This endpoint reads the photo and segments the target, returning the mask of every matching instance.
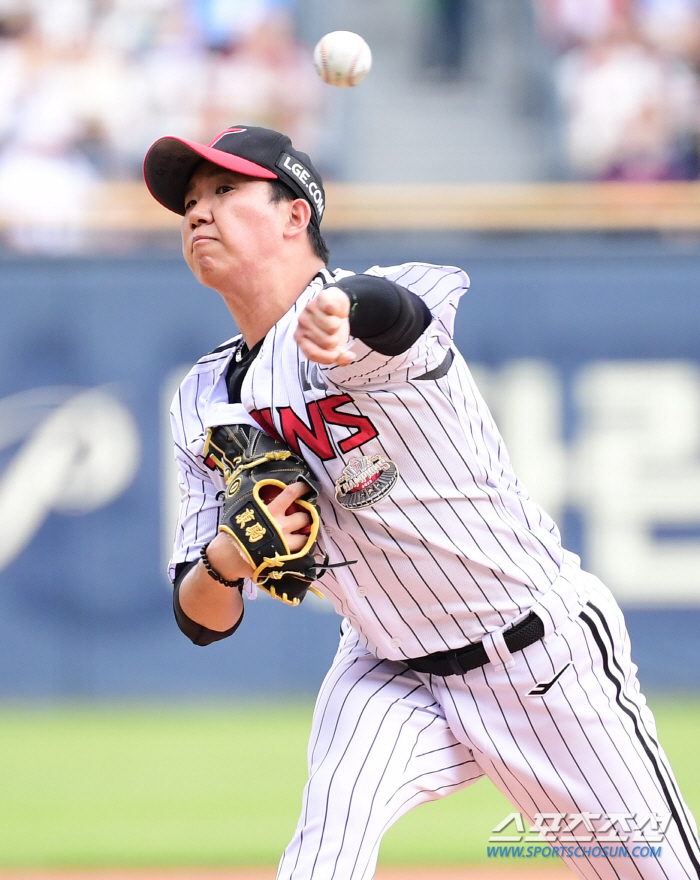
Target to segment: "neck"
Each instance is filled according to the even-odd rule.
[[[261,340],[268,332],[293,305],[319,271],[325,267],[322,260],[315,258],[294,266],[282,268],[276,266],[273,270],[246,277],[244,285],[234,283],[219,291],[227,306],[247,345],[251,347]]]

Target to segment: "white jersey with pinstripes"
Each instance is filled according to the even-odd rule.
[[[408,352],[389,358],[355,340],[356,361],[345,367],[320,368],[304,359],[293,339],[299,311],[328,283],[346,274],[322,272],[267,335],[243,382],[240,404],[229,404],[226,376],[237,338],[201,360],[185,379],[175,399],[172,414],[183,499],[171,574],[178,563],[197,559],[199,548],[216,534],[223,482],[203,464],[202,454],[207,427],[239,421],[262,425],[302,453],[321,482],[322,543],[332,562],[358,560],[323,577],[322,587],[346,621],[338,653],[319,693],[309,745],[309,775],[297,830],[282,858],[277,880],[372,880],[383,832],[409,809],[489,777],[525,816],[588,817],[610,841],[609,816],[668,818],[662,847],[649,859],[633,850],[625,859],[596,853],[594,844],[561,856],[585,880],[698,880],[700,867],[697,830],[658,742],[654,721],[639,688],[622,614],[609,591],[593,576],[581,571],[578,558],[562,549],[557,528],[516,480],[498,431],[453,341],[454,310],[469,281],[460,269],[414,263],[367,271],[390,278],[424,298],[433,321]],[[442,676],[416,673],[400,660],[482,640],[489,662],[462,675]],[[352,510],[352,490],[336,489],[345,468],[371,458],[398,466],[368,506]],[[544,638],[511,655],[502,628],[531,610],[543,621]]]
[[[455,311],[470,281],[461,269],[420,263],[385,268],[373,267],[365,274],[385,276],[420,296],[431,311],[433,320],[411,349],[397,356],[382,355],[355,339],[352,346],[358,357],[348,366],[321,367],[306,360],[293,339],[299,312],[326,284],[353,273],[322,271],[269,333],[246,375],[241,392],[242,405],[229,405],[225,375],[239,337],[199,361],[183,382],[173,402],[172,419],[183,500],[171,566],[196,559],[199,548],[213,537],[218,525],[220,478],[203,464],[202,454],[206,429],[215,424],[243,420],[264,425],[301,453],[322,484],[320,544],[333,562],[356,561],[325,576],[320,588],[358,633],[363,644],[379,658],[400,659],[463,646],[523,615],[557,580],[564,554],[555,524],[517,480],[497,428],[453,339]],[[370,506],[353,511],[336,498],[336,486],[347,466],[374,455],[397,466],[398,478],[388,493]]]

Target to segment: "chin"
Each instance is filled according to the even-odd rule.
[[[210,287],[217,287],[218,282],[223,280],[224,274],[219,267],[215,266],[211,261],[205,259],[194,261],[189,265],[194,275],[201,284]]]
[[[221,278],[213,274],[200,272],[201,273],[195,273],[197,279],[202,285],[215,290],[219,290],[220,286]]]

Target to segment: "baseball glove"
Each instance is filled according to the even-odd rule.
[[[226,481],[219,531],[225,531],[234,539],[254,569],[251,579],[271,595],[289,605],[299,605],[309,589],[321,596],[310,584],[324,573],[327,566],[315,562],[312,551],[319,530],[319,516],[315,504],[320,486],[304,461],[280,442],[250,425],[229,425],[209,428],[204,452],[205,464],[213,470],[221,471]],[[309,514],[311,520],[305,545],[300,551],[292,554],[283,534],[269,511],[266,501],[271,500],[269,486],[281,490],[300,479],[310,487],[305,496],[295,502]]]

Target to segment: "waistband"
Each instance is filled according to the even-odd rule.
[[[403,661],[414,671],[442,676],[460,675],[486,664],[490,659],[484,644],[480,642],[460,649],[439,652],[417,658],[409,658]],[[510,653],[519,651],[543,638],[545,631],[544,621],[534,612],[530,612],[525,618],[503,633],[503,639],[506,647]]]
[[[576,618],[588,601],[589,593],[587,579],[593,576],[581,570],[579,557],[565,550],[563,562],[558,576],[537,602],[517,618],[498,630],[487,634],[481,642],[456,649],[403,660],[410,668],[420,672],[443,676],[460,675],[491,662],[495,665],[512,666],[511,655],[552,634],[568,620]]]

